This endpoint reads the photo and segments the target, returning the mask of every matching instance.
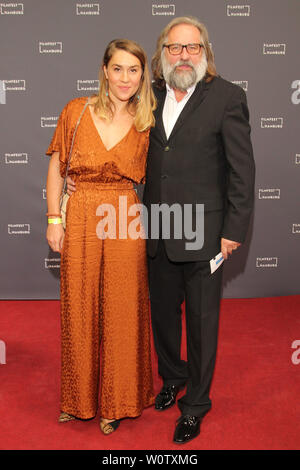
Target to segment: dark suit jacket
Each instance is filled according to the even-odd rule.
[[[193,218],[197,213],[196,204],[204,204],[204,243],[202,248],[197,250],[186,250],[186,242],[190,242],[184,235],[180,240],[173,237],[164,241],[170,259],[174,261],[186,261],[209,260],[220,251],[220,237],[243,243],[245,238],[253,206],[254,194],[254,180],[255,168],[250,137],[249,115],[245,93],[242,88],[217,76],[209,84],[203,80],[197,84],[196,88],[179,117],[169,138],[166,138],[162,118],[162,114],[166,91],[155,89],[158,105],[155,113],[156,125],[151,129],[143,203],[148,208],[148,217],[151,213],[151,205],[164,203],[170,205],[178,203],[184,208],[184,204],[193,204]],[[151,239],[151,217],[149,217],[148,226],[147,252],[152,258],[156,254],[158,239]]]

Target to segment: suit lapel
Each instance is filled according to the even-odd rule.
[[[193,111],[197,107],[200,105],[205,98],[209,90],[210,83],[206,83],[203,79],[197,85],[192,95],[184,107],[177,120],[170,135],[168,140],[171,140],[181,127],[188,117]],[[161,113],[162,115],[162,110]],[[161,119],[162,121],[162,116]]]
[[[155,129],[158,135],[159,135],[163,142],[167,142],[167,139],[163,122],[163,118],[162,117],[164,104],[166,96],[166,91],[165,89],[156,93],[157,103],[157,108],[155,111]]]

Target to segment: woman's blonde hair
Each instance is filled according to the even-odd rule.
[[[133,55],[139,59],[142,67],[142,74],[140,84],[138,90],[129,100],[127,104],[127,109],[134,117],[134,122],[136,129],[140,132],[144,131],[155,125],[155,121],[153,112],[156,107],[156,102],[154,94],[152,90],[150,77],[146,54],[142,47],[132,40],[124,39],[115,39],[109,43],[105,51],[99,73],[99,92],[94,103],[94,111],[100,117],[106,120],[112,119],[114,112],[114,105],[107,92],[108,88],[108,82],[104,73],[103,66],[107,67],[109,62],[113,55],[118,50],[123,50]]]
[[[213,77],[217,75],[216,68],[214,61],[214,57],[209,42],[208,36],[208,32],[204,24],[200,22],[196,17],[190,16],[185,16],[176,18],[169,23],[163,30],[158,38],[157,43],[156,51],[153,57],[151,62],[153,77],[155,85],[159,88],[165,88],[165,82],[162,71],[161,56],[163,49],[163,45],[166,44],[167,38],[170,31],[173,27],[182,24],[186,24],[194,26],[200,31],[208,65],[205,77],[206,82],[212,81]]]

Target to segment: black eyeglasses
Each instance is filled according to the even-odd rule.
[[[183,52],[183,48],[186,48],[187,52],[192,55],[195,55],[200,53],[202,46],[204,49],[204,44],[192,43],[184,45],[176,43],[172,44],[162,46],[168,48],[170,54],[175,55],[179,55]]]

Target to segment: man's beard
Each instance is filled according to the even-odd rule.
[[[167,59],[163,50],[161,57],[162,70],[164,78],[166,82],[171,88],[180,90],[184,92],[189,88],[196,84],[205,76],[207,68],[207,60],[204,52],[203,55],[198,65],[193,64],[190,60],[184,61],[180,60],[174,64],[170,64]],[[187,65],[191,66],[192,70],[183,70],[179,71],[175,68],[181,65]]]

